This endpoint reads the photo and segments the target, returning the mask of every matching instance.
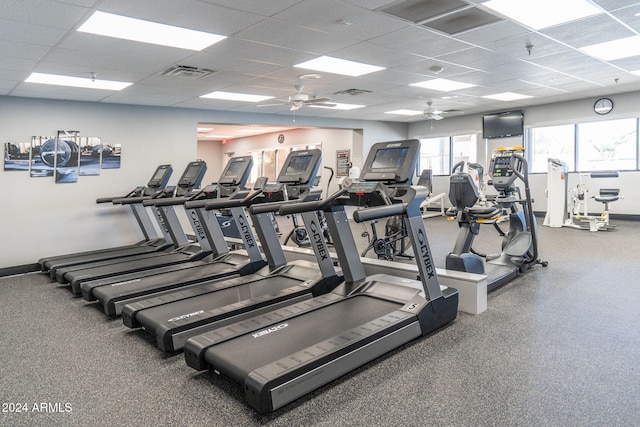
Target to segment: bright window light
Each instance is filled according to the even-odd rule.
[[[446,79],[436,78],[438,79],[434,79],[425,81],[411,84],[410,86],[418,87],[440,91],[446,92],[464,89],[476,86],[473,84],[464,83]]]
[[[108,90],[119,91],[131,85],[133,83],[124,82],[75,77],[33,72],[24,82],[33,83],[55,85],[61,86]]]
[[[400,109],[398,110],[388,111],[384,113],[387,114],[392,114],[397,115],[412,116],[419,115],[423,113],[423,111],[404,109]]]
[[[481,5],[532,28],[537,30],[599,14],[605,12],[588,0],[490,0],[480,4]]]
[[[608,61],[635,56],[640,55],[640,36],[633,36],[607,42],[601,43],[580,48],[580,50],[589,55],[603,60]]]
[[[326,56],[322,56],[311,60],[294,65],[295,67],[344,75],[355,77],[385,69],[386,68],[377,66]]]
[[[110,37],[160,45],[198,51],[202,50],[225,38],[225,36],[178,27],[97,11],[80,27],[77,31]]]
[[[490,95],[482,96],[484,98],[502,101],[511,101],[530,98],[532,97],[530,96],[516,93],[512,92],[505,92],[501,93],[495,94]]]
[[[364,106],[366,105],[351,104],[337,103],[332,103],[331,102],[332,106],[324,105],[318,105],[310,104],[307,106],[314,108],[324,108],[338,110],[349,110],[366,107]]]
[[[209,131],[214,129],[215,128],[203,127],[198,127],[197,130],[199,132],[204,132]]]
[[[270,96],[265,96],[249,94],[228,92],[220,91],[215,91],[201,96],[199,97],[204,98],[215,99],[248,102],[260,102],[274,97]]]

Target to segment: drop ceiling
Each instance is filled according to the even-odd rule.
[[[582,53],[581,46],[637,35],[640,28],[640,0],[592,0],[603,12],[590,17],[536,31],[490,11],[481,0],[415,0],[408,2],[381,0],[126,0],[4,0],[0,23],[0,95],[243,112],[291,115],[288,104],[259,107],[254,103],[199,98],[213,91],[239,92],[285,98],[295,93],[295,85],[303,83],[305,93],[331,98],[332,102],[366,105],[349,111],[304,106],[295,115],[406,122],[424,120],[424,116],[398,116],[384,113],[398,109],[424,110],[429,99],[438,110],[456,109],[468,114],[510,109],[640,90],[640,77],[630,72],[640,70],[640,56],[607,62]],[[147,44],[78,32],[78,28],[97,10],[228,36],[223,40],[199,52]],[[324,55],[381,66],[387,68],[358,78],[323,72],[318,79],[299,80],[304,71],[292,65]],[[33,72],[89,77],[93,72],[99,78],[134,83],[120,92],[43,85],[23,82]],[[447,93],[409,85],[439,77],[476,86]],[[508,91],[530,96],[523,100],[504,102],[487,99],[482,96]],[[425,16],[407,13],[413,6]],[[170,68],[179,66],[179,72],[166,73]],[[202,76],[193,69],[207,70]],[[450,10],[463,12],[459,17]]]

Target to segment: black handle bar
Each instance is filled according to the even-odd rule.
[[[407,205],[404,203],[399,203],[397,204],[387,205],[376,207],[366,208],[361,210],[357,210],[353,212],[353,218],[355,222],[360,223],[365,221],[372,220],[380,218],[405,214]]]
[[[262,190],[253,190],[247,194],[244,198],[230,199],[220,199],[211,201],[205,204],[205,210],[214,210],[246,206],[250,205],[254,200],[258,196],[262,194]]]

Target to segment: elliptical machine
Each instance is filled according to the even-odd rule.
[[[523,155],[524,149],[520,147],[498,148],[493,152],[489,170],[492,185],[498,192],[493,206],[479,206],[480,194],[470,174],[463,172],[464,162],[459,163],[454,166],[450,180],[449,198],[453,206],[450,215],[456,215],[460,229],[453,250],[446,256],[446,269],[482,274],[487,274],[488,292],[506,284],[537,263],[545,267],[549,264],[538,259],[537,232],[536,223],[533,213],[529,184],[527,162]],[[472,247],[475,236],[479,234],[480,224],[492,224],[502,237],[501,253],[494,255],[485,255],[474,251]],[[500,228],[499,223],[504,212],[508,215],[509,229],[506,233]],[[525,196],[523,199],[519,188],[514,184],[517,178],[524,184]]]

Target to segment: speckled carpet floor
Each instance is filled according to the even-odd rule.
[[[233,383],[210,372],[199,373],[185,365],[182,354],[164,355],[145,334],[124,327],[120,319],[108,320],[98,306],[73,296],[67,287],[53,283],[47,276],[39,273],[0,278],[0,426],[8,426],[339,426],[640,426],[640,222],[617,221],[616,231],[593,233],[584,230],[539,228],[541,257],[549,262],[549,268],[537,267],[489,295],[487,311],[477,316],[461,313],[451,325],[430,336],[412,342],[323,387],[268,416],[257,415],[245,403],[241,389]],[[424,221],[438,266],[444,266],[444,256],[452,247],[457,224],[433,217]],[[499,248],[499,239],[489,227],[478,237],[478,247]],[[357,235],[362,231],[361,225],[353,225]]]

